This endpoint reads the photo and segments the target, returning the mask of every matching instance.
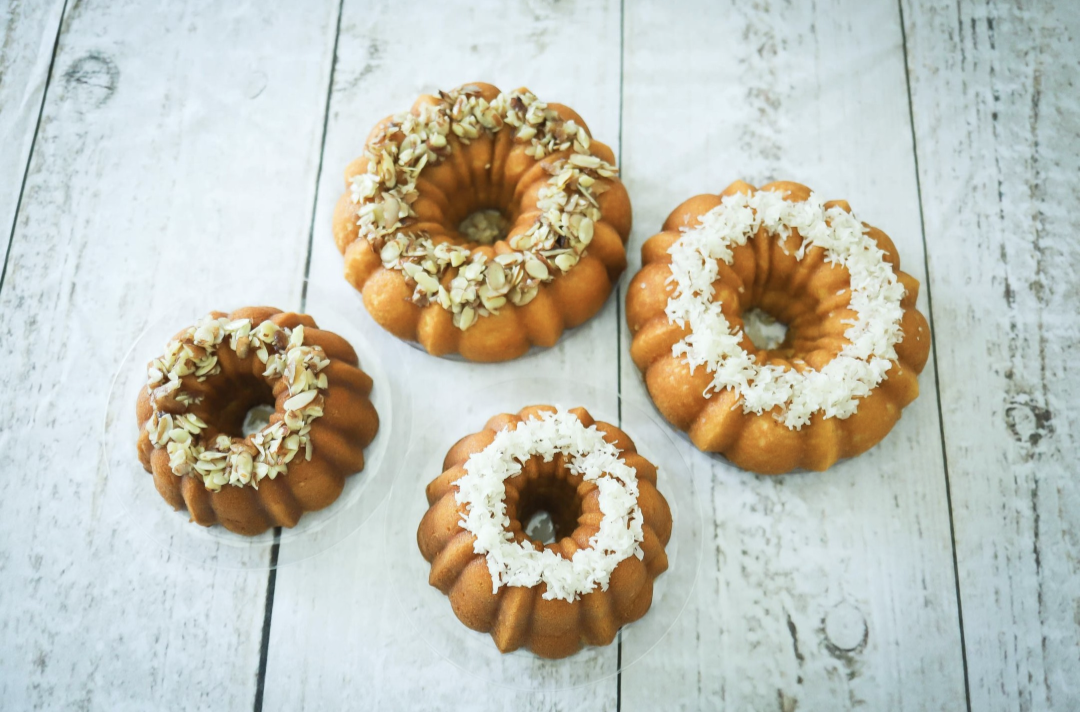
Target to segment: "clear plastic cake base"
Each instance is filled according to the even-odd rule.
[[[471,393],[458,419],[433,419],[414,428],[411,448],[397,474],[388,503],[386,537],[391,596],[398,601],[412,628],[437,654],[469,674],[498,685],[523,690],[552,690],[586,685],[616,675],[647,655],[670,629],[686,605],[697,578],[701,556],[701,516],[689,469],[665,426],[644,409],[586,385],[566,380],[520,379],[495,384]],[[537,403],[567,408],[584,406],[596,420],[616,424],[630,436],[640,453],[658,467],[658,489],[667,499],[673,518],[672,536],[666,548],[670,568],[655,581],[653,604],[643,618],[624,627],[610,646],[588,647],[562,660],[546,660],[524,649],[506,654],[500,653],[489,635],[471,630],[457,619],[446,596],[427,583],[430,570],[416,543],[417,528],[428,507],[425,486],[442,472],[442,461],[452,445],[463,436],[480,431],[492,415],[514,412]]]
[[[321,511],[305,513],[294,528],[271,529],[253,538],[236,534],[219,525],[204,527],[190,521],[186,510],[174,511],[157,492],[152,477],[139,462],[136,446],[138,434],[135,403],[140,389],[146,384],[146,363],[163,352],[166,344],[175,334],[212,310],[227,311],[246,306],[208,303],[157,314],[129,350],[114,377],[107,404],[103,440],[109,491],[121,504],[126,516],[138,534],[159,544],[165,551],[201,565],[217,568],[263,570],[300,561],[320,553],[348,537],[362,525],[387,496],[391,485],[387,464],[388,454],[406,448],[408,435],[408,408],[399,406],[400,400],[381,365],[386,355],[376,351],[353,318],[320,306],[311,313],[319,327],[336,333],[346,339],[357,352],[361,367],[375,382],[370,397],[381,420],[377,436],[365,450],[365,469],[347,478],[343,492],[335,502]],[[264,299],[247,303],[272,306],[289,312],[290,307]],[[310,299],[322,305],[326,300]]]

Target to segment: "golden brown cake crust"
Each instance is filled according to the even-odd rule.
[[[687,327],[669,321],[664,309],[675,290],[669,250],[680,238],[683,230],[698,227],[703,216],[721,203],[722,197],[768,190],[783,194],[785,200],[796,202],[809,199],[811,189],[796,182],[778,182],[757,188],[738,180],[718,195],[696,195],[672,210],[661,231],[642,245],[642,268],[632,279],[626,295],[626,319],[632,334],[631,358],[642,373],[652,399],[668,421],[688,434],[699,450],[719,453],[740,467],[760,474],[779,474],[798,468],[825,470],[841,458],[857,456],[882,440],[900,418],[901,410],[918,396],[918,376],[927,361],[930,345],[929,326],[915,305],[920,283],[902,270],[896,247],[883,231],[864,224],[868,236],[884,253],[884,259],[906,291],[902,299],[901,341],[895,345],[896,357],[882,382],[867,396],[859,399],[857,411],[847,418],[823,417],[821,410],[813,413],[809,423],[796,430],[780,423],[778,408],[761,413],[745,412],[739,395],[729,388],[705,397],[713,376],[702,366],[691,371],[684,356],[675,357],[671,349],[690,333]],[[820,370],[849,343],[844,334],[856,314],[850,309],[851,279],[847,268],[826,262],[822,248],[813,245],[800,260],[796,254],[801,241],[796,230],[785,239],[761,229],[743,245],[734,247],[730,264],[718,259],[719,279],[714,284],[714,297],[735,334],[742,330],[741,348],[761,363],[799,371]],[[760,308],[788,325],[787,337],[779,347],[770,350],[757,348],[743,330],[742,314],[752,308]],[[829,201],[823,206],[852,212],[846,201]]]
[[[643,524],[642,559],[630,556],[615,567],[606,590],[595,589],[573,601],[543,599],[546,583],[530,587],[503,585],[493,594],[492,579],[484,555],[473,552],[476,537],[461,526],[465,505],[456,502],[457,481],[467,473],[464,466],[469,457],[491,444],[497,432],[556,408],[544,405],[526,407],[516,414],[500,414],[490,419],[483,430],[463,438],[448,451],[443,472],[428,485],[426,492],[429,508],[418,527],[417,540],[421,553],[431,565],[429,583],[447,595],[457,617],[470,628],[490,634],[500,651],[509,652],[524,646],[541,657],[562,658],[577,652],[584,645],[608,645],[622,626],[642,617],[651,605],[654,580],[668,568],[665,547],[671,537],[672,517],[666,500],[656,487],[657,469],[639,453],[630,437],[613,425],[595,421],[583,407],[570,410],[585,427],[595,425],[605,441],[621,449],[620,460],[636,470]],[[579,549],[588,548],[602,520],[597,485],[573,474],[560,454],[551,463],[536,455],[524,463],[520,474],[505,480],[508,527],[516,542],[548,550],[568,560]],[[536,509],[549,510],[556,525],[556,541],[546,546],[526,536],[523,524]]]
[[[510,360],[524,354],[531,346],[552,347],[565,330],[584,323],[599,311],[626,265],[625,245],[632,225],[631,205],[624,186],[615,175],[599,175],[591,168],[579,168],[588,174],[590,197],[602,217],[591,224],[587,249],[575,252],[560,242],[555,251],[535,252],[520,292],[502,292],[502,279],[480,283],[495,286],[492,298],[462,311],[454,281],[470,263],[433,270],[432,291],[441,286],[445,293],[425,295],[415,279],[397,264],[398,252],[388,253],[386,245],[398,236],[427,235],[434,246],[446,244],[467,248],[469,261],[483,257],[490,262],[518,252],[521,238],[536,228],[547,211],[537,207],[553,174],[581,149],[591,158],[614,164],[612,149],[596,140],[558,145],[575,147],[549,152],[540,159],[528,154],[534,147],[507,123],[471,138],[449,131],[432,150],[438,158],[421,168],[409,211],[392,233],[361,233],[357,211],[388,196],[382,191],[369,198],[358,198],[350,187],[355,177],[364,175],[380,147],[405,138],[392,116],[373,128],[363,155],[346,168],[346,192],[338,202],[333,217],[333,238],[344,258],[346,279],[362,294],[365,306],[378,323],[399,338],[417,342],[433,355],[459,354],[468,360],[486,362]],[[508,226],[508,232],[492,244],[479,244],[460,231],[461,222],[476,211],[500,210]],[[458,97],[460,92],[488,103],[501,95],[499,88],[476,81],[442,96],[421,95],[409,112],[415,117],[447,97]],[[571,108],[553,103],[544,105],[557,122],[567,122],[587,133],[586,123]],[[572,265],[564,270],[555,263],[561,259]],[[532,95],[523,87],[512,95]]]
[[[294,527],[304,512],[321,509],[333,503],[342,491],[346,478],[364,468],[364,450],[378,432],[379,418],[369,397],[373,381],[359,366],[355,350],[339,335],[318,328],[312,317],[265,307],[246,307],[230,313],[212,312],[211,318],[250,319],[253,328],[266,321],[291,330],[303,325],[303,345],[321,348],[329,362],[321,371],[327,376],[327,388],[320,390],[322,415],[310,423],[311,457],[307,459],[302,452],[287,464],[287,472],[255,481],[256,487],[227,484],[212,492],[196,474],[175,475],[166,448],[152,444],[146,425],[158,413],[191,414],[207,424],[201,436],[209,443],[222,433],[254,451],[251,441],[255,434],[239,439],[239,431],[249,408],[260,403],[274,403],[270,426],[285,419],[289,389],[283,376],[263,376],[265,365],[253,350],[242,357],[224,342],[216,350],[220,371],[201,380],[192,373],[181,378],[181,391],[202,396],[195,402],[181,403],[147,387],[141,387],[136,406],[139,427],[138,454],[145,469],[152,474],[158,492],[174,509],[187,508],[193,522],[206,526],[217,524],[242,535],[255,535],[275,526]],[[186,329],[173,338],[185,337]]]

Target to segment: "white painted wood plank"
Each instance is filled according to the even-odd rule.
[[[682,443],[703,488],[706,527],[704,563],[691,604],[669,636],[622,680],[622,709],[963,709],[965,693],[933,366],[921,376],[922,394],[885,441],[870,452],[824,473],[768,478],[741,472]],[[887,232],[896,241],[905,270],[924,281],[923,254],[898,9],[895,4],[829,0],[820,3],[722,2],[673,13],[666,3],[626,3],[623,119],[625,173],[637,216],[632,253],[637,266],[641,242],[656,231],[672,208],[691,195],[721,190],[738,177],[759,185],[772,179],[797,179],[829,198],[849,199],[857,215]],[[640,376],[625,354],[622,361],[623,393],[647,398]],[[631,652],[635,641],[628,634],[623,645]],[[927,313],[925,292],[918,307]]]
[[[359,154],[368,131],[382,116],[408,108],[419,94],[472,81],[487,81],[507,90],[526,84],[543,99],[568,104],[586,119],[596,139],[618,148],[619,77],[619,3],[610,2],[569,5],[535,2],[507,5],[498,9],[471,2],[375,3],[345,2],[315,227],[311,279],[323,296],[311,300],[307,307],[317,317],[320,302],[354,311],[373,341],[394,354],[385,366],[413,394],[414,424],[431,413],[465,433],[481,427],[485,410],[474,395],[476,388],[517,377],[566,375],[612,394],[617,393],[617,309],[613,298],[599,315],[551,351],[507,364],[473,365],[437,359],[399,344],[370,320],[352,288],[342,279],[342,261],[330,237],[330,215],[343,187],[343,168]],[[569,692],[528,695],[495,688],[444,662],[413,634],[385,580],[386,553],[382,545],[385,507],[351,538],[319,558],[281,569],[277,576],[266,681],[266,709],[330,709],[346,704],[357,708],[504,709],[509,694],[522,709],[614,709],[617,703],[615,678]],[[613,644],[601,664],[614,671],[618,651]],[[394,477],[433,477],[439,473],[394,473]],[[401,24],[408,17],[408,32],[386,31]]]
[[[17,204],[37,125],[63,6],[63,0],[48,2],[21,2],[6,0],[0,6],[0,21],[3,25],[0,41],[0,140],[5,148],[0,154],[0,256],[6,256]],[[0,257],[1,270],[4,257]]]
[[[1073,3],[947,3],[931,1],[904,4],[915,125],[930,270],[948,465],[950,474],[972,710],[1067,710],[1080,708],[1080,487],[1076,457],[1080,442],[1080,368],[1074,355],[1080,345],[1080,222],[1075,209],[1080,200],[1080,5]]]
[[[98,450],[110,375],[153,311],[189,298],[234,304],[271,282],[282,304],[299,304],[337,3],[279,8],[270,14],[253,4],[82,2],[69,8],[14,238],[0,308],[0,442],[8,488],[0,504],[0,696],[6,709],[245,709],[253,705],[268,575],[203,569],[168,556],[131,527],[107,489]]]

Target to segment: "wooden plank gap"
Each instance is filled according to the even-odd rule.
[[[254,712],[262,712],[264,698],[265,680],[268,658],[270,633],[274,596],[276,584],[277,567],[280,545],[281,527],[274,527],[274,541],[271,549],[270,568],[266,593],[263,624],[261,634],[260,654],[255,697],[253,708]]]
[[[44,87],[29,151],[28,151],[22,179],[9,233],[9,239],[0,273],[0,293],[2,293],[7,273],[7,269],[15,239],[15,232],[21,210],[25,187],[28,179],[45,105],[52,79],[55,62],[66,15],[67,0],[64,1],[57,27]]]
[[[622,145],[623,141],[624,78],[625,36],[625,0],[620,0],[619,37],[619,95],[618,130],[617,142],[619,174],[623,175],[624,166]],[[623,428],[622,403],[622,328],[623,316],[621,307],[623,296],[621,286],[617,285],[614,291],[616,314],[616,367],[617,415],[619,428]],[[617,635],[616,712],[621,712],[622,698],[622,653],[623,641],[622,628]],[[631,225],[631,235],[627,237],[626,247],[628,252],[631,245],[633,229]],[[627,271],[629,271],[629,260],[627,260]]]
[[[321,136],[319,157],[315,174],[315,182],[312,199],[311,218],[308,239],[300,306],[301,313],[305,310],[308,290],[308,280],[310,272],[313,247],[313,238],[316,220],[319,191],[319,184],[322,174],[324,157],[327,140],[331,97],[333,93],[335,75],[338,59],[338,49],[341,32],[341,28],[344,0],[339,0],[329,79],[324,107],[324,117]]]
[[[898,0],[901,36],[904,59],[904,69],[915,172],[916,193],[919,211],[920,232],[924,249],[924,268],[926,277],[927,317],[931,333],[931,355],[934,365],[934,391],[939,418],[940,438],[949,524],[949,528],[962,661],[966,710],[971,712],[971,698],[960,580],[948,456],[945,437],[945,416],[942,406],[940,383],[940,373],[937,355],[937,345],[930,274],[929,255],[926,235],[917,138],[916,134],[905,19],[902,0]]]
[[[329,75],[324,106],[324,114],[313,194],[300,305],[300,312],[304,311],[306,307],[308,279],[310,271],[318,196],[319,182],[322,172],[326,143],[331,96],[333,91],[344,0],[339,0]],[[281,527],[276,527],[274,533],[274,541],[271,551],[270,571],[268,579],[263,627],[261,635],[260,656],[255,700],[253,708],[254,712],[262,712],[263,707],[265,684],[277,573],[277,565],[280,548]]]

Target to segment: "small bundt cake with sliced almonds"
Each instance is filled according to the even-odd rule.
[[[447,595],[457,617],[470,629],[489,633],[500,651],[505,653],[524,647],[545,658],[562,658],[577,652],[584,645],[610,645],[620,627],[642,617],[651,606],[654,580],[668,568],[666,547],[673,525],[668,503],[656,488],[657,469],[638,453],[628,435],[610,424],[595,421],[584,408],[562,411],[550,406],[530,406],[517,413],[494,416],[480,432],[461,439],[447,453],[442,472],[426,489],[429,506],[416,534],[421,553],[431,565],[429,583]],[[546,545],[525,533],[525,526],[536,512],[548,512],[555,526],[555,541]]]
[[[138,455],[162,497],[176,509],[187,508],[192,520],[206,527],[218,523],[239,534],[256,535],[274,526],[294,527],[304,512],[325,508],[339,497],[347,477],[364,469],[364,449],[376,436],[380,420],[369,398],[373,380],[359,368],[356,351],[340,336],[318,328],[311,316],[264,307],[248,307],[229,313],[213,312],[176,335],[168,344],[164,354],[148,363],[148,381],[137,399]],[[275,405],[267,425],[244,437],[242,430],[248,410],[261,404]]]
[[[593,139],[584,121],[569,107],[541,102],[525,88],[506,93],[489,84],[472,83],[435,96],[422,95],[409,111],[381,120],[367,139],[364,155],[345,169],[347,191],[339,200],[333,218],[334,239],[345,260],[345,277],[362,295],[365,306],[376,321],[399,338],[418,342],[432,355],[458,354],[471,361],[503,361],[523,355],[531,346],[551,347],[565,330],[584,323],[599,311],[626,266],[625,244],[631,229],[631,206],[610,148]]]
[[[918,376],[927,361],[930,345],[929,325],[915,307],[919,282],[901,270],[897,248],[885,233],[855,219],[846,201],[822,202],[808,187],[792,182],[771,183],[758,189],[738,180],[719,195],[700,195],[686,201],[670,214],[659,233],[642,245],[642,266],[626,292],[626,318],[632,334],[631,357],[642,373],[653,401],[669,423],[685,431],[700,450],[721,453],[739,467],[763,474],[779,474],[798,468],[825,470],[839,459],[863,453],[884,438],[918,394]],[[757,348],[745,331],[744,316],[755,308],[787,325],[786,337],[776,348]]]

